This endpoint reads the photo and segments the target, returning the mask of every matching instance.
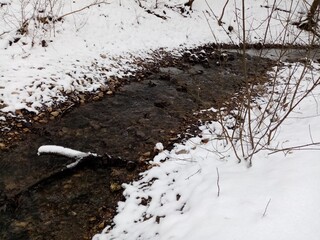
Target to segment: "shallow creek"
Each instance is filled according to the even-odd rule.
[[[184,57],[177,66],[161,67],[155,72],[140,82],[132,82],[119,89],[114,96],[106,96],[101,101],[89,103],[74,109],[59,119],[49,122],[49,124],[32,126],[31,133],[24,135],[23,140],[8,150],[0,152],[0,239],[62,239],[90,239],[96,231],[101,231],[111,220],[116,210],[117,202],[123,198],[121,189],[113,188],[124,182],[129,182],[138,177],[138,173],[146,168],[143,162],[152,158],[154,145],[160,141],[168,148],[178,139],[177,134],[192,128],[192,123],[196,123],[199,116],[192,115],[196,111],[214,106],[218,106],[243,86],[241,56],[234,52],[221,55],[198,50],[195,54],[197,59],[191,59],[193,55]],[[61,145],[86,152],[105,153],[138,163],[136,169],[131,172],[119,165],[91,165],[80,168],[69,174],[29,189],[33,184],[60,169],[73,160],[57,156],[37,156],[37,150],[40,146],[49,144]],[[249,76],[261,76],[274,65],[271,60],[248,56]],[[196,134],[192,130],[189,134]]]

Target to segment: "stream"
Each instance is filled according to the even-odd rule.
[[[148,167],[145,163],[154,156],[154,147],[157,142],[161,142],[169,149],[176,142],[188,136],[179,133],[197,134],[197,121],[204,116],[194,114],[194,112],[211,107],[219,107],[243,86],[241,55],[235,52],[219,54],[209,48],[193,50],[180,59],[179,63],[171,66],[160,67],[141,81],[132,82],[122,87],[112,96],[105,96],[102,100],[93,102],[74,108],[63,116],[45,124],[36,124],[30,128],[30,133],[22,135],[22,141],[16,142],[13,147],[0,152],[0,239],[16,240],[59,239],[89,239],[111,222],[116,210],[117,202],[123,200],[121,183],[129,182],[137,178],[139,173]],[[73,161],[64,157],[51,155],[37,156],[37,150],[40,146],[49,144],[63,146],[86,152],[102,154],[106,153],[137,164],[135,169],[128,169],[116,164],[112,166],[95,164],[85,166],[52,181],[29,188],[36,182],[47,177],[51,173],[60,169]],[[273,60],[251,56],[248,60],[249,77],[264,75],[274,65]]]

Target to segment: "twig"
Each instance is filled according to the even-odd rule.
[[[300,148],[304,148],[306,147],[320,145],[320,142],[315,142],[311,143],[295,146],[279,149],[272,149],[268,148],[268,149],[274,151],[268,154],[269,155],[279,152],[283,152],[293,150],[303,150]],[[313,149],[316,150],[320,150],[320,149]]]
[[[10,32],[8,31],[4,31],[4,32],[0,34],[0,38],[3,34],[4,35],[8,33]]]
[[[212,35],[214,38],[216,42],[217,45],[218,43],[218,41],[213,31],[213,29],[210,25],[209,20],[206,15],[204,11],[203,10],[204,17],[205,17],[210,30]]]
[[[230,0],[227,0],[224,6],[220,17],[218,21],[218,25],[221,26],[222,26],[222,22],[223,24],[222,19],[224,15],[225,9],[229,1]]]
[[[75,10],[71,12],[65,14],[61,16],[56,18],[56,20],[60,21],[63,18],[69,15],[85,10],[87,8],[89,8],[96,5],[103,4],[110,4],[104,1],[100,1],[102,2],[95,2],[82,8]]]
[[[217,175],[217,190],[218,188],[217,197],[221,196],[220,195],[220,179],[218,167],[216,167]]]
[[[309,124],[308,129],[309,127],[309,132],[310,138],[312,143],[314,143],[313,136],[312,138],[311,128]]]
[[[266,213],[269,205],[271,201],[271,198],[270,198],[265,208],[264,212],[262,216],[262,218],[266,216]]]
[[[186,180],[188,180],[195,175],[199,173],[201,173],[201,169],[200,167],[197,171],[185,179]]]

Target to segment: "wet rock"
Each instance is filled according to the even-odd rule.
[[[155,87],[156,85],[154,82],[150,81],[148,83],[149,88],[150,87]]]
[[[185,86],[179,85],[181,86],[177,86],[176,89],[178,92],[187,92],[188,91],[186,86]]]
[[[101,85],[100,88],[101,91],[104,92],[105,92],[109,89],[108,86],[104,85]]]
[[[154,102],[154,106],[158,107],[159,108],[165,108],[170,106],[171,105],[168,101],[162,100],[156,100],[158,101]]]
[[[13,226],[19,228],[26,228],[27,227],[29,223],[28,222],[20,221],[15,221],[14,223],[13,221]]]
[[[42,119],[37,122],[44,124],[48,123],[48,120],[44,119]]]
[[[99,96],[95,96],[91,99],[94,101],[99,101],[100,99],[100,97]]]
[[[144,153],[141,155],[144,157],[150,157],[151,156],[151,152],[149,151]]]
[[[110,184],[110,191],[112,192],[116,192],[122,190],[122,187],[119,183],[113,182]]]
[[[57,117],[60,113],[59,111],[54,111],[50,113],[53,117]]]
[[[31,130],[28,128],[23,128],[23,132],[25,133],[29,133]]]
[[[105,222],[101,222],[98,226],[99,229],[101,229],[105,228]]]
[[[136,136],[142,139],[145,139],[146,138],[146,134],[142,131],[141,130],[137,130],[136,132]]]
[[[131,171],[135,170],[137,166],[136,162],[132,161],[128,161],[126,165],[126,169],[129,171]]]

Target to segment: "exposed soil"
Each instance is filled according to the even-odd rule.
[[[110,224],[118,202],[122,198],[121,183],[131,181],[139,176],[137,174],[148,167],[143,163],[154,156],[153,148],[157,142],[161,142],[167,147],[186,136],[177,136],[178,133],[197,134],[195,125],[198,119],[205,119],[210,116],[193,114],[199,110],[214,106],[218,107],[235,93],[240,91],[243,84],[242,71],[242,56],[235,53],[214,53],[210,47],[187,52],[182,59],[170,60],[171,66],[165,65],[152,68],[153,72],[139,82],[132,82],[122,87],[113,96],[106,96],[99,101],[89,103],[74,109],[45,125],[35,124],[28,126],[30,133],[21,135],[22,140],[10,148],[0,151],[0,239],[62,239],[89,239],[97,232],[102,230],[106,224]],[[40,146],[50,144],[60,145],[87,152],[105,153],[137,162],[137,169],[130,171],[116,163],[109,165],[97,163],[85,165],[65,175],[48,182],[31,187],[36,182],[49,176],[52,172],[57,171],[74,160],[56,156],[37,156],[37,150]],[[270,60],[248,56],[249,76],[252,81],[260,81],[274,63]]]

